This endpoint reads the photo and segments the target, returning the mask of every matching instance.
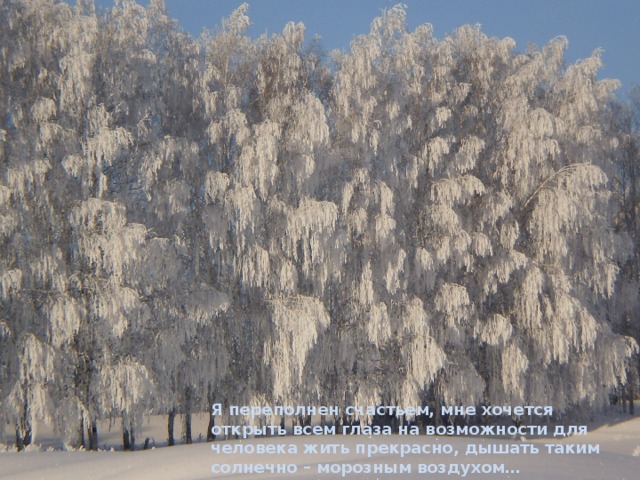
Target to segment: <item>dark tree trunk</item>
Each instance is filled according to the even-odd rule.
[[[16,446],[18,451],[22,451],[31,443],[32,437],[32,433],[29,427],[26,427],[23,425],[16,424],[16,430],[15,428],[16,438]]]
[[[17,423],[15,428],[16,440],[16,447],[18,451],[23,451],[25,447],[23,437],[19,427]]]
[[[123,427],[123,450],[131,450],[131,445],[129,435],[129,431],[127,428]]]
[[[86,449],[87,445],[86,444],[85,429],[85,425],[84,416],[80,419],[79,434],[79,446],[80,446],[84,449]]]
[[[169,412],[168,419],[168,446],[174,446],[175,444],[174,433],[174,427],[176,412],[175,414],[175,409],[173,409]]]
[[[342,415],[341,427],[342,425],[341,431],[347,434],[351,432],[352,422],[352,417],[345,414]]]
[[[134,426],[132,420],[127,420],[123,419],[123,449],[126,450],[133,451],[135,448],[135,431]]]
[[[191,387],[186,387],[185,392],[185,398],[184,403],[185,407],[184,416],[184,438],[186,444],[191,444],[193,440],[192,439],[192,402],[193,392]]]
[[[98,433],[97,424],[96,420],[91,420],[88,432],[89,450],[97,450],[98,446]]]
[[[31,423],[28,417],[28,403],[25,401],[22,418],[17,421],[15,426],[16,438],[16,446],[19,452],[20,451],[24,450],[27,446],[31,444],[32,438],[32,430]]]
[[[208,442],[215,441],[215,436],[212,431],[212,429],[215,425],[215,416],[212,414],[210,414],[208,424],[206,435],[206,441]],[[208,397],[208,403],[211,410],[215,400],[215,394],[210,387]]]
[[[210,415],[207,430],[207,441],[210,442],[215,441],[216,437],[213,433],[212,430],[215,425],[215,417],[214,415]]]
[[[189,412],[185,414],[184,419],[185,439],[185,443],[188,444],[192,444],[192,416],[190,412]]]

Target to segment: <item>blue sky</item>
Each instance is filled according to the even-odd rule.
[[[462,24],[480,24],[485,34],[498,37],[510,37],[516,40],[518,50],[525,50],[529,42],[539,46],[559,35],[564,35],[570,40],[565,59],[570,63],[587,56],[596,48],[604,48],[603,59],[605,65],[600,76],[620,79],[622,83],[620,94],[624,93],[633,83],[640,83],[640,0],[404,0],[410,30],[423,23],[432,23],[436,38],[441,38]],[[308,39],[315,34],[320,35],[327,51],[336,48],[347,49],[353,36],[366,33],[372,20],[385,8],[389,8],[399,2],[386,0],[248,0],[252,26],[249,32],[254,38],[264,33],[279,33],[288,21],[301,21],[305,24]],[[177,19],[185,30],[196,36],[206,27],[212,29],[243,2],[239,0],[165,0],[170,16]],[[99,7],[113,6],[113,0],[95,0]],[[138,2],[147,5],[146,0]]]

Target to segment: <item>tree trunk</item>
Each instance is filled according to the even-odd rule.
[[[168,446],[174,446],[175,444],[174,433],[174,425],[176,413],[175,414],[175,409],[173,409],[169,412],[168,419]]]
[[[96,420],[91,420],[89,426],[88,432],[89,450],[97,450],[98,446],[98,433],[97,424]]]
[[[215,416],[212,414],[210,414],[208,424],[206,435],[206,441],[209,442],[215,441],[215,436],[212,431],[212,429],[215,425]],[[208,394],[208,404],[211,410],[215,400],[215,393],[211,387]]]
[[[123,419],[123,448],[126,452],[126,450],[133,451],[135,448],[135,435],[134,426],[132,420],[130,419],[127,420]]]
[[[123,450],[131,450],[131,446],[128,429],[125,427],[123,427]]]
[[[184,412],[184,436],[186,444],[192,444],[192,399],[193,393],[191,387],[186,387],[185,391]]]
[[[84,416],[82,416],[80,420],[79,433],[79,446],[80,446],[84,449],[86,449],[86,445],[85,428]]]
[[[97,450],[98,443],[98,439],[97,424],[95,420],[89,420],[83,413],[80,423],[80,443],[83,448],[87,450]]]
[[[215,417],[214,415],[210,415],[207,430],[207,442],[210,442],[215,441],[216,437],[213,433],[212,430],[215,425]]]
[[[435,425],[440,425],[442,424],[441,413],[441,404],[438,398],[437,397],[434,403],[435,415]]]
[[[22,418],[17,421],[15,426],[16,438],[16,446],[19,452],[20,451],[24,450],[27,446],[31,444],[32,438],[32,429],[30,421],[28,417],[28,404],[29,403],[25,402]]]
[[[16,447],[18,451],[23,451],[31,442],[31,431],[27,428],[26,430],[24,426],[18,424],[22,422],[18,422],[15,429],[16,437]]]
[[[192,417],[190,412],[186,413],[185,414],[184,419],[185,439],[185,443],[188,444],[192,444]]]
[[[15,429],[16,447],[18,451],[20,451],[24,450],[24,442],[23,437],[18,424],[16,423]]]

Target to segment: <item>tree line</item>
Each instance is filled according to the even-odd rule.
[[[608,401],[613,390],[632,406],[638,383],[640,252],[639,89],[622,102],[615,99],[616,81],[598,79],[600,51],[571,66],[564,63],[565,38],[519,52],[513,40],[487,37],[478,27],[464,26],[437,40],[428,24],[408,32],[404,7],[394,6],[372,21],[370,33],[354,38],[348,51],[325,52],[317,39],[306,39],[303,24],[288,23],[282,33],[250,39],[246,4],[196,39],[185,33],[158,0],[144,7],[127,0],[99,13],[90,0],[71,6],[55,0],[4,0],[0,2],[0,400],[0,421],[14,430],[19,449],[34,441],[39,425],[52,425],[67,445],[98,448],[97,420],[121,418],[125,446],[132,446],[143,414],[167,414],[170,445],[176,414],[186,418],[186,441],[191,442],[190,417],[216,403],[227,405],[432,405],[523,404],[553,405],[557,412],[595,409]]]

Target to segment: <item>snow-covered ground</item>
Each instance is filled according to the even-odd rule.
[[[0,453],[0,478],[5,480],[130,479],[210,479],[214,478],[235,479],[342,479],[342,473],[320,473],[317,466],[329,464],[370,465],[373,472],[374,465],[411,464],[411,473],[379,474],[352,474],[347,466],[345,478],[408,480],[430,478],[455,478],[459,475],[419,473],[419,464],[449,464],[470,465],[466,478],[509,478],[525,480],[550,479],[637,480],[640,476],[640,417],[621,422],[617,421],[595,428],[586,436],[576,436],[564,439],[542,439],[521,441],[469,438],[413,436],[383,436],[287,437],[243,440],[244,445],[256,445],[262,443],[296,445],[299,454],[259,455],[215,454],[208,443],[204,442],[167,448],[160,447],[144,451],[128,452],[106,450],[95,452],[73,451],[31,451],[19,453],[8,451]],[[408,455],[403,458],[396,454],[375,455],[371,458],[356,453],[356,444],[415,444],[436,443],[452,445],[459,455]],[[210,471],[213,464],[253,463],[261,464],[296,464],[296,474],[258,474],[240,475],[236,473],[215,475]],[[541,451],[537,454],[465,456],[466,446],[470,443],[520,445],[533,443]],[[599,446],[599,454],[581,455],[548,454],[543,444],[571,444],[586,443]],[[333,444],[342,443],[350,450],[350,454],[338,455],[305,453],[304,444]],[[147,437],[154,438],[159,446],[164,440],[164,423],[161,418],[147,423],[138,437],[141,443]],[[503,474],[473,473],[472,465],[504,464],[507,470],[520,472]],[[118,427],[114,426],[110,432],[102,432],[101,445],[108,448],[110,444],[116,445],[121,438]],[[207,418],[199,417],[194,426],[200,429]]]

